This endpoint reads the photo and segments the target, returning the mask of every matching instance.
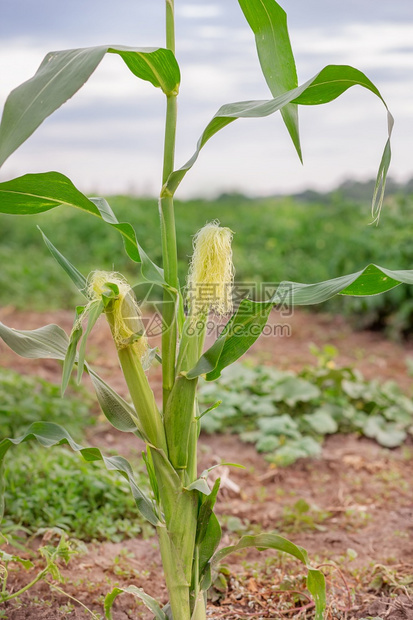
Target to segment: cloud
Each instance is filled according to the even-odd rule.
[[[208,19],[215,18],[221,16],[222,12],[221,7],[216,4],[206,4],[202,5],[192,4],[184,4],[176,6],[176,12],[177,16],[187,19]]]
[[[379,101],[364,89],[354,88],[337,101],[325,106],[300,108],[305,167],[299,164],[279,114],[263,120],[239,120],[215,136],[203,150],[196,167],[187,175],[179,196],[216,193],[237,188],[252,195],[296,190],[310,184],[326,188],[345,177],[374,176],[379,162],[386,132],[385,111]],[[155,192],[159,190],[165,104],[161,91],[133,77],[119,57],[108,56],[80,92],[46,122],[5,165],[2,177],[34,170],[59,169],[87,191],[118,192],[133,186],[137,192],[149,187]],[[412,171],[410,149],[413,121],[411,117],[413,84],[413,52],[412,35],[413,9],[399,3],[380,3],[364,0],[333,3],[329,0],[311,0],[311,11],[308,0],[285,0],[300,80],[307,80],[326,64],[351,64],[366,72],[383,94],[396,118],[393,146],[394,160],[391,172],[394,176],[406,176]],[[192,154],[200,134],[220,105],[237,100],[268,98],[269,92],[260,70],[253,37],[236,2],[188,0],[177,8],[178,57],[183,78],[179,103],[177,165],[184,163]],[[8,7],[0,28],[4,33],[0,47],[0,105],[10,90],[33,75],[48,50],[110,42],[129,44],[163,44],[163,15],[159,3],[124,0],[116,6],[107,0],[73,0],[60,16],[60,3],[39,0],[34,21],[32,0],[20,0]],[[91,20],[94,11],[98,13],[92,29]]]

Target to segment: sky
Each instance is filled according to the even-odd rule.
[[[363,180],[375,177],[388,131],[384,105],[369,91],[356,86],[332,103],[322,106],[299,106],[304,165],[300,164],[279,113],[263,119],[239,119],[210,140],[177,192],[177,197],[215,196],[223,192],[241,192],[254,196],[297,192],[310,187],[325,192],[348,178]],[[84,192],[97,194],[132,193],[138,195],[156,195],[160,189],[165,101],[161,91],[133,76],[120,58],[109,54],[80,92],[43,123],[36,132],[0,169],[0,181],[30,172],[56,170],[65,174]],[[391,176],[402,182],[413,176],[411,149],[413,134],[413,3],[409,0],[284,0],[300,84],[329,64],[350,64],[365,72],[381,91],[395,119]],[[271,97],[258,63],[254,39],[236,0],[175,0],[177,46],[176,53],[182,76],[179,104],[176,162],[178,168],[192,155],[200,134],[222,103]],[[164,0],[0,0],[0,108],[11,90],[33,75],[47,51],[105,44],[155,47],[164,45]]]

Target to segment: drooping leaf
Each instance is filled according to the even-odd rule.
[[[144,439],[136,412],[132,406],[126,401],[97,374],[89,365],[85,365],[87,371],[90,377],[94,387],[99,404],[104,414],[110,423],[117,429],[123,432],[131,432],[137,434]]]
[[[168,620],[168,617],[154,598],[145,593],[143,589],[133,585],[124,588],[116,587],[111,592],[106,595],[104,603],[105,616],[108,620],[112,620],[112,607],[115,600],[119,594],[124,593],[132,594],[141,600],[144,604],[154,615],[155,620]]]
[[[275,549],[293,556],[303,563],[308,568],[307,586],[314,599],[316,607],[316,620],[323,620],[323,616],[326,604],[325,583],[324,575],[318,570],[313,568],[309,562],[307,552],[303,548],[280,536],[270,533],[263,533],[265,534],[243,536],[237,544],[220,549],[212,558],[211,563],[214,566],[219,565],[223,559],[232,553],[253,547],[259,550],[270,549]]]
[[[305,284],[293,282],[282,282],[275,293],[272,301],[285,306],[310,305],[321,303],[338,294],[349,296],[369,296],[381,294],[403,283],[408,284],[413,284],[413,270],[391,270],[372,264],[362,270],[352,274],[313,284]]]
[[[361,271],[334,279],[312,284],[306,284],[286,281],[281,283],[270,300],[264,302],[242,301],[237,311],[230,320],[221,334],[213,344],[201,357],[195,367],[187,373],[188,378],[192,378],[202,375],[209,381],[214,380],[219,377],[224,368],[238,359],[248,350],[259,336],[267,321],[272,305],[287,307],[301,305],[312,305],[321,303],[339,294],[349,296],[368,296],[381,294],[403,283],[408,284],[413,284],[413,270],[391,270],[371,264]]]
[[[66,333],[58,326],[53,324],[33,330],[18,330],[8,327],[0,322],[0,337],[14,352],[23,357],[33,359],[50,359],[65,360],[69,344],[69,339]],[[87,365],[85,365],[94,386],[98,400],[103,412],[111,424],[116,428],[124,432],[141,433],[135,410],[119,395],[92,369]]]
[[[327,103],[334,100],[352,86],[359,85],[374,93],[383,103],[387,109],[388,129],[388,139],[386,143],[378,173],[373,199],[372,210],[374,217],[379,214],[382,202],[387,173],[391,157],[390,141],[393,125],[393,119],[380,93],[373,83],[360,71],[350,66],[344,65],[328,65],[315,76],[300,86],[270,100],[246,101],[223,105],[214,116],[200,137],[195,151],[191,158],[179,169],[171,173],[164,187],[164,192],[174,193],[186,174],[192,167],[198,158],[200,151],[210,138],[226,126],[239,118],[258,118],[265,117],[281,109],[290,104],[311,105],[317,105]]]
[[[37,440],[43,447],[51,447],[57,445],[68,444],[72,450],[81,454],[85,461],[89,462],[101,460],[109,471],[117,471],[128,481],[136,504],[142,516],[155,526],[161,525],[159,520],[153,509],[152,503],[141,490],[136,483],[131,466],[127,460],[120,456],[105,457],[97,447],[85,448],[75,442],[66,430],[57,424],[45,422],[34,422],[27,430],[23,436],[16,438],[5,438],[0,443],[0,462],[2,462],[7,452],[12,445],[17,445],[32,440]]]
[[[94,72],[107,52],[120,55],[133,74],[139,78],[150,82],[155,86],[161,88],[165,94],[169,95],[177,92],[180,80],[180,71],[173,53],[169,50],[161,48],[134,48],[104,45],[102,46],[58,51],[47,54],[35,75],[12,91],[6,101],[0,126],[0,165],[38,128],[41,123],[79,90]]]
[[[31,215],[45,212],[56,207],[63,205],[73,206],[102,219],[120,232],[124,239],[125,248],[130,258],[136,262],[140,262],[139,250],[134,229],[129,223],[119,223],[107,202],[103,199],[89,199],[79,191],[67,177],[57,172],[48,172],[36,174],[28,174],[0,184],[0,212],[15,215]]]
[[[0,322],[0,336],[3,340],[14,352],[23,357],[33,359],[38,359],[40,358],[64,360],[69,342],[68,336],[63,329],[56,325],[52,324],[33,330],[18,330],[8,327]]]
[[[254,34],[261,68],[273,97],[277,97],[285,92],[296,88],[298,84],[296,68],[288,31],[286,13],[275,0],[237,0]],[[281,108],[281,114],[301,161],[302,157],[300,145],[297,104],[290,103]]]

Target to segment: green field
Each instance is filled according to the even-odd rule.
[[[234,231],[234,255],[237,281],[277,282],[284,279],[307,282],[314,282],[357,271],[372,262],[394,269],[412,269],[413,247],[411,243],[413,195],[394,194],[388,197],[378,226],[372,225],[368,201],[347,198],[337,192],[326,197],[306,194],[301,199],[284,197],[280,198],[249,199],[238,195],[223,196],[216,200],[193,200],[176,203],[180,276],[183,283],[191,250],[191,237],[206,222],[216,219]],[[112,269],[120,271],[136,283],[140,269],[125,256],[120,236],[101,221],[72,209],[63,207],[46,214],[21,218],[1,215],[0,238],[0,305],[39,310],[72,307],[80,300],[74,287],[49,254],[36,227],[40,226],[55,245],[86,275],[93,269]],[[409,287],[400,287],[387,295],[365,301],[335,300],[327,308],[354,314],[363,311],[363,325],[387,328],[396,335],[412,328],[413,298]],[[153,260],[161,264],[157,200],[114,196],[109,201],[119,220],[133,222],[141,245]]]

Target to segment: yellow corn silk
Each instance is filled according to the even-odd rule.
[[[126,280],[121,274],[115,272],[95,271],[90,274],[88,281],[88,296],[92,303],[101,299],[103,294],[116,287],[118,291],[118,293],[106,309],[115,343],[118,350],[131,346],[143,362],[148,353],[149,348],[142,321],[142,317],[140,309],[134,293]]]
[[[193,252],[187,282],[187,298],[191,316],[207,314],[212,311],[219,315],[224,315],[232,311],[232,293],[234,277],[234,269],[232,257],[232,244],[233,232],[228,228],[222,227],[215,221],[207,224],[195,234],[193,242]]]

